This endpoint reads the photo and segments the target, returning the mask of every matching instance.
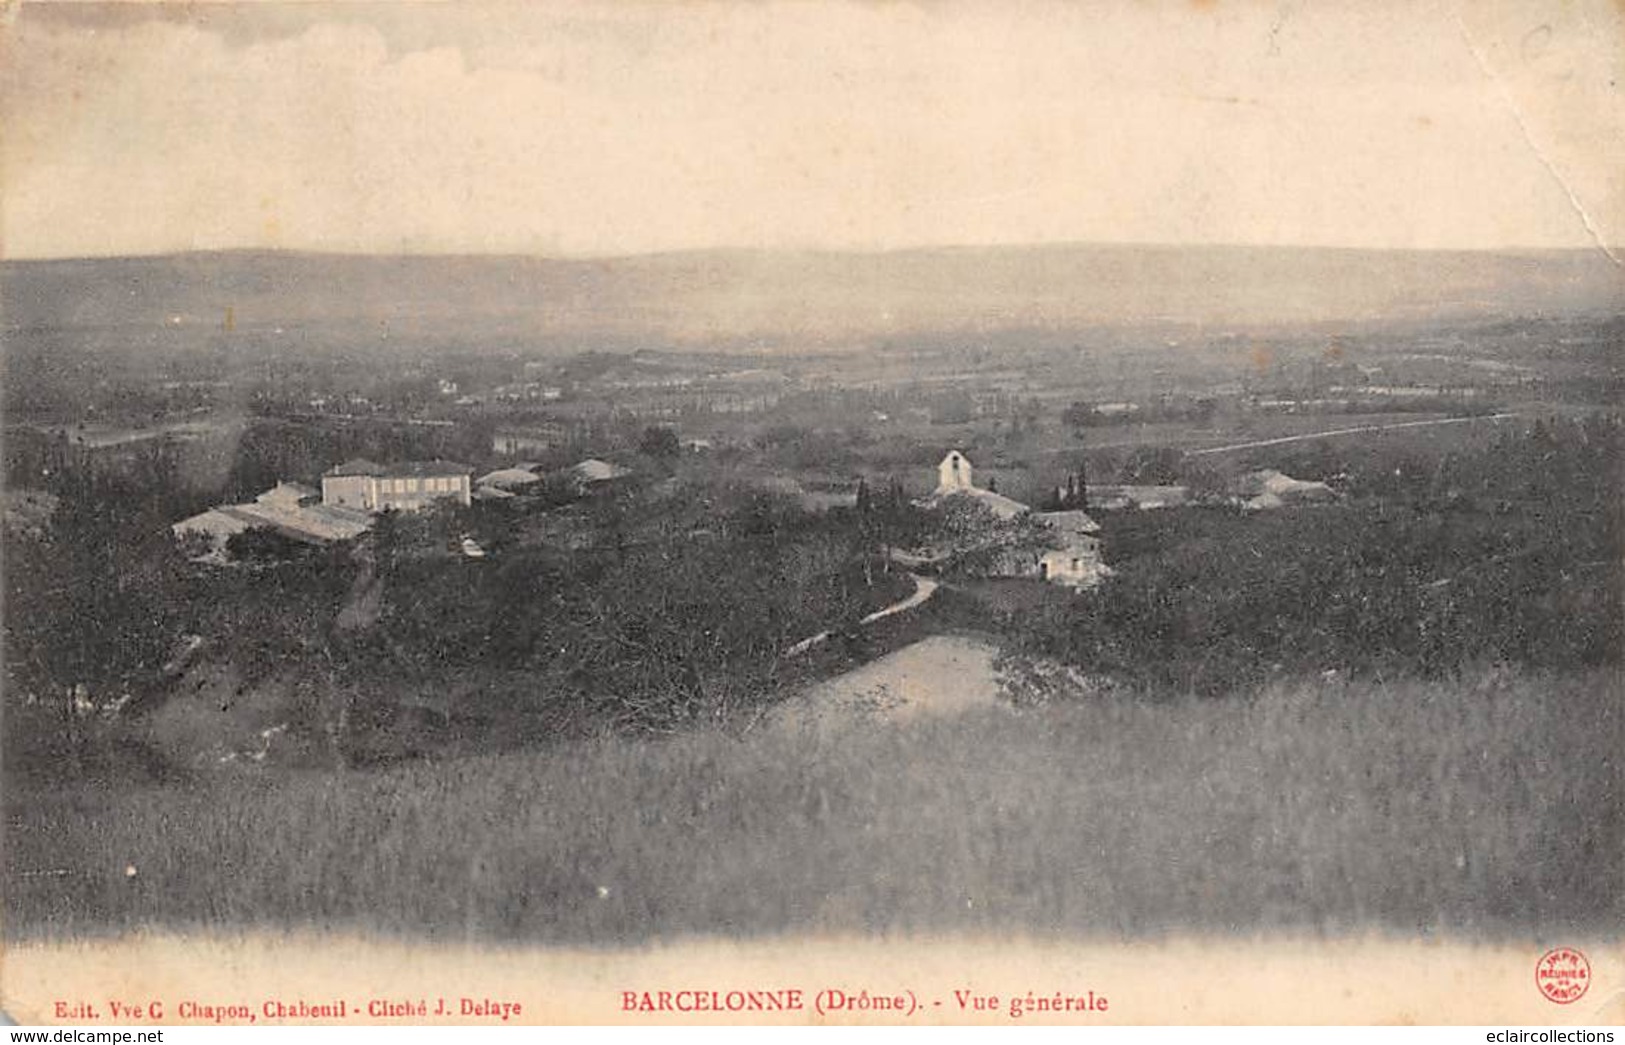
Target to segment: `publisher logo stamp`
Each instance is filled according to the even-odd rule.
[[[1575,1002],[1585,994],[1589,987],[1591,972],[1589,962],[1583,953],[1574,948],[1560,947],[1549,951],[1538,960],[1535,975],[1536,985],[1547,999],[1558,1004],[1569,1004]]]

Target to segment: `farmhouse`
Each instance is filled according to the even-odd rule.
[[[1057,534],[1059,546],[1043,552],[1038,559],[1038,575],[1043,580],[1074,587],[1091,587],[1111,573],[1101,559],[1100,527],[1088,514],[1080,510],[1067,510],[1034,514],[1033,518]]]
[[[438,500],[452,499],[463,505],[470,504],[472,468],[449,461],[405,462],[392,465],[383,465],[358,457],[331,469],[322,477],[322,501],[324,505],[345,507],[370,512],[379,512],[390,509],[408,511],[420,509]]]
[[[993,557],[989,572],[996,576],[1033,577],[1054,583],[1081,588],[1096,585],[1111,572],[1101,559],[1099,525],[1081,509],[1033,513],[1026,504],[974,485],[972,465],[960,451],[949,452],[938,465],[939,485],[926,504],[939,505],[952,498],[965,498],[986,506],[999,521],[1008,523],[1026,517],[1046,530],[1050,547],[1032,552],[1008,546]]]

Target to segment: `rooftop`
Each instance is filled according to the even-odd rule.
[[[632,474],[630,470],[614,464],[597,459],[586,459],[571,467],[570,473],[583,480],[593,482],[605,481],[624,477]]]
[[[370,528],[373,519],[365,512],[338,506],[319,505],[303,506],[258,502],[218,506],[175,524],[176,531],[194,528],[188,524],[198,523],[210,515],[230,520],[244,528],[268,527],[290,538],[308,543],[321,543],[354,538]]]
[[[516,467],[495,470],[480,477],[477,481],[479,485],[484,485],[504,487],[530,485],[541,481],[541,476],[527,469]]]
[[[992,491],[977,487],[970,487],[951,490],[939,493],[932,500],[938,500],[949,497],[964,497],[973,499],[985,505],[998,517],[1008,519],[1025,514],[1030,511],[1029,506],[1013,499]]]
[[[377,463],[364,458],[355,458],[340,464],[328,470],[324,475],[333,477],[362,476],[397,478],[466,476],[471,474],[473,468],[464,464],[444,460],[399,462],[386,465]]]
[[[1062,510],[1036,513],[1033,518],[1063,532],[1084,534],[1099,532],[1100,526],[1083,510]]]

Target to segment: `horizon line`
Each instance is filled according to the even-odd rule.
[[[1428,247],[1331,244],[1239,242],[1190,242],[1114,240],[1057,240],[997,243],[950,243],[881,247],[792,245],[775,246],[715,245],[617,253],[545,253],[516,250],[492,251],[418,250],[373,251],[309,247],[240,246],[97,254],[51,254],[8,256],[0,252],[0,264],[38,264],[107,261],[155,260],[169,258],[269,255],[295,257],[393,259],[498,259],[572,263],[632,261],[714,254],[761,255],[814,255],[880,257],[911,254],[961,252],[984,250],[1034,251],[1088,248],[1180,250],[1241,250],[1364,254],[1473,255],[1537,255],[1599,253],[1613,263],[1612,251],[1625,251],[1625,245],[1590,244],[1566,246],[1509,245],[1489,247],[1451,246]]]

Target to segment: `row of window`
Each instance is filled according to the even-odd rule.
[[[416,493],[423,492],[436,493],[443,492],[447,493],[461,491],[463,479],[447,477],[445,478],[431,478],[420,480],[416,478],[392,479],[382,479],[378,481],[378,489],[380,493]]]

